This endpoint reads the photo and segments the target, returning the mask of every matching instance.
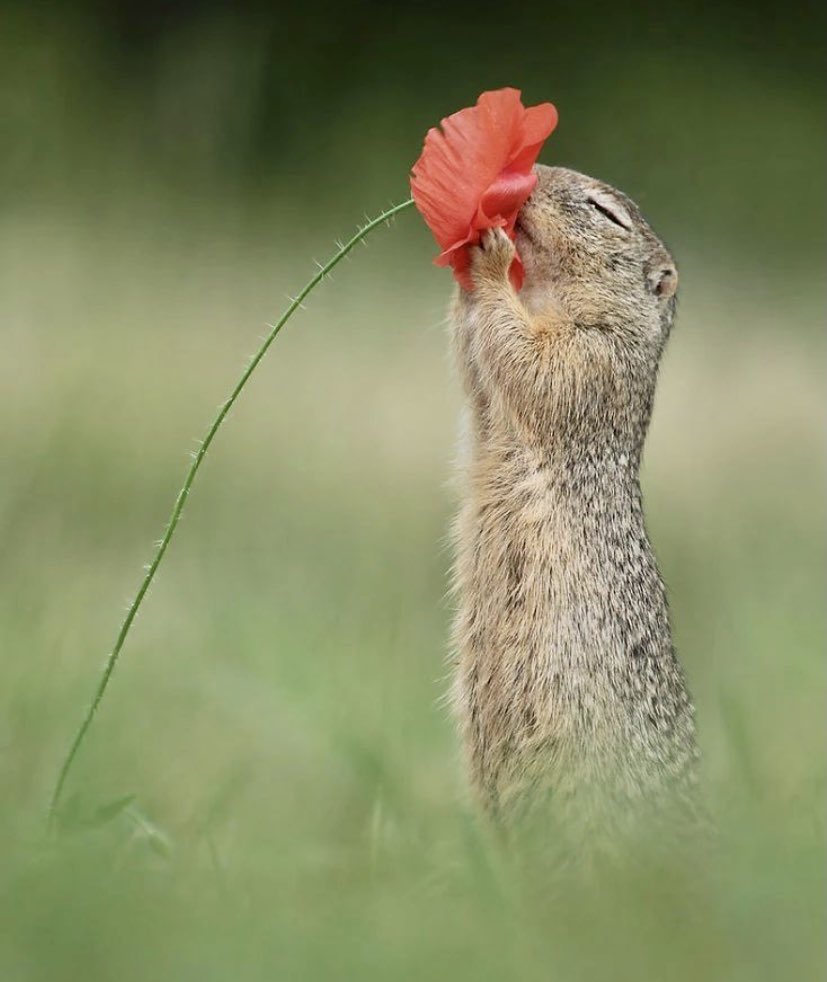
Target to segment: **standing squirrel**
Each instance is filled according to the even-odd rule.
[[[673,321],[678,277],[674,261],[631,200],[609,186],[567,169],[537,165],[538,183],[516,220],[516,245],[525,268],[524,286],[517,295],[508,278],[516,247],[501,229],[489,230],[471,254],[472,290],[460,290],[452,311],[453,339],[469,412],[468,457],[462,470],[462,506],[455,525],[456,667],[452,697],[461,730],[471,786],[491,817],[502,823],[523,815],[552,814],[584,835],[656,812],[663,803],[694,802],[698,756],[693,705],[673,646],[665,590],[645,528],[638,469],[651,412],[659,361]]]

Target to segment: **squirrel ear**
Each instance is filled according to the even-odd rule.
[[[667,299],[672,297],[676,292],[678,284],[678,274],[674,265],[670,264],[666,264],[653,269],[649,274],[648,279],[650,287],[657,297],[663,299]]]

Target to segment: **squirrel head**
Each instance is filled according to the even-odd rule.
[[[575,327],[610,333],[618,344],[660,351],[668,335],[674,315],[678,273],[671,255],[646,222],[635,204],[626,195],[599,181],[566,168],[536,165],[537,185],[518,216],[516,245],[525,268],[525,280],[521,296],[529,310],[537,314],[550,305],[564,313]]]

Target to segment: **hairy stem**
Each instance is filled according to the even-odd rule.
[[[400,212],[413,205],[413,200],[409,199],[390,208],[361,227],[318,271],[292,300],[278,321],[270,327],[270,331],[237,382],[228,398],[221,406],[198,449],[175,501],[164,535],[158,543],[155,554],[129,607],[112,649],[107,659],[88,709],[71,743],[56,780],[49,806],[49,822],[53,823],[68,776],[103,698],[129,632],[146,594],[159,568],[177,527],[196,476],[213,440],[234,404],[276,337],[295,311],[310,293],[358,243],[381,224],[388,223]]]

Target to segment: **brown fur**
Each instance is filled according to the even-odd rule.
[[[455,527],[457,612],[454,639],[457,658],[453,692],[472,788],[491,816],[549,815],[586,833],[594,826],[617,826],[658,808],[667,798],[692,799],[697,757],[693,708],[672,643],[665,590],[645,531],[639,480],[640,457],[650,417],[659,360],[673,320],[678,273],[668,252],[627,197],[595,180],[564,169],[538,166],[539,184],[519,215],[517,244],[527,272],[524,288],[516,295],[507,278],[515,247],[499,229],[487,234],[472,256],[473,291],[460,291],[453,309],[455,349],[469,409],[468,456],[463,468],[462,507]]]

